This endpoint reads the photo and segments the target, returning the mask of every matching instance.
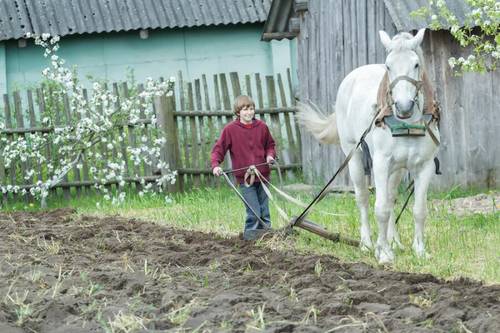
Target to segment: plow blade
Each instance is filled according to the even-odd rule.
[[[334,242],[340,242],[349,245],[353,246],[358,247],[360,243],[356,240],[342,236],[338,233],[333,233],[328,231],[321,226],[310,221],[305,219],[298,221],[296,217],[294,217],[291,222],[290,227],[298,227],[308,231],[322,237],[330,240]]]

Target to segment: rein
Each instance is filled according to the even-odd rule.
[[[244,203],[252,212],[256,217],[261,225],[262,225],[264,229],[271,229],[264,222],[260,217],[260,214],[257,214],[255,211],[238,190],[229,178],[226,172],[223,171],[222,175],[223,173],[224,178],[228,184],[234,191],[238,196]]]
[[[238,171],[247,170],[251,167],[256,167],[270,164],[266,162],[262,163],[254,165],[244,167],[235,169],[229,169],[222,171],[228,174],[230,174]]]
[[[376,112],[367,129],[363,133],[360,138],[355,147],[353,147],[349,153],[344,161],[332,177],[325,186],[316,196],[313,200],[306,208],[298,217],[292,219],[291,226],[299,225],[305,218],[308,214],[312,207],[324,198],[327,194],[327,190],[331,184],[342,170],[346,168],[355,151],[359,148],[366,137],[371,130],[373,125],[375,121],[379,115],[379,112]]]
[[[268,180],[256,169],[256,175],[260,181],[262,186],[268,197],[271,200],[281,217],[287,221],[290,221],[290,219],[283,209],[280,208],[274,200],[274,198],[270,190],[271,187],[273,189],[286,200],[306,209],[307,205],[295,198],[286,193],[275,186]],[[332,213],[320,210],[316,210],[316,212],[326,215],[335,216],[345,216],[345,214]]]
[[[226,181],[231,188],[251,211],[252,211],[262,225],[267,226],[244,198],[233,183],[228,176],[228,174],[246,169],[244,185],[248,187],[254,183],[256,177],[259,180],[266,194],[275,207],[281,217],[287,221],[290,221],[290,219],[284,210],[277,205],[270,190],[271,187],[280,195],[288,201],[304,208],[308,205],[282,191],[265,178],[256,167],[261,165],[272,164],[270,163],[260,163],[262,164],[253,165],[242,168],[223,171],[223,175]],[[281,186],[282,184],[282,178],[280,166],[276,160],[273,163],[278,171]],[[332,213],[318,210],[319,213],[332,216],[345,216],[345,214]],[[248,177],[246,176],[251,174],[254,177],[250,178],[251,183],[247,183]]]

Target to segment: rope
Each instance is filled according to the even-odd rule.
[[[266,186],[265,184],[274,190],[285,199],[301,207],[306,208],[307,204],[304,203],[281,190],[266,179],[259,173],[257,173],[257,178],[258,176],[260,180],[263,185]],[[348,214],[334,213],[328,212],[320,210],[314,210],[317,212],[325,215],[336,216],[345,216]]]
[[[279,205],[275,202],[271,192],[264,182],[265,178],[261,176],[260,172],[257,170],[256,174],[260,181],[261,181],[261,185],[269,199],[273,204],[281,218],[283,218],[286,222],[290,221],[290,218],[282,208],[278,206]]]
[[[369,132],[370,132],[373,125],[379,113],[380,112],[376,112],[367,129],[364,131],[355,147],[353,147],[349,153],[344,161],[332,177],[321,191],[317,195],[313,200],[299,216],[292,222],[292,226],[296,224],[300,224],[300,223],[307,215],[313,206],[323,199],[327,193],[326,191],[337,176],[348,164],[354,153],[360,146]]]
[[[230,169],[224,170],[222,171],[228,174],[233,173],[237,171],[246,170],[250,167],[249,166],[245,166],[247,167],[244,167],[236,169]],[[265,162],[263,163],[262,163],[254,165],[256,167],[266,165],[270,163]]]
[[[397,225],[399,221],[401,216],[405,209],[408,204],[411,197],[414,193],[415,188],[414,185],[414,181],[412,180],[406,190],[406,193],[411,187],[411,191],[408,196],[400,212],[395,221],[396,226]]]
[[[411,197],[414,193],[415,190],[414,181],[413,179],[408,186],[405,192],[409,192],[407,191],[411,189],[411,190],[405,201],[403,206],[400,211],[395,221],[396,226],[397,225],[399,221],[401,216],[408,204]],[[434,121],[434,118],[431,118],[428,123],[424,121],[424,125],[426,129],[434,143],[438,146],[441,144],[429,126],[432,121]],[[436,172],[437,174],[441,174],[440,172],[438,173],[439,169],[437,166],[437,170]]]
[[[257,214],[255,211],[238,190],[231,181],[228,176],[226,172],[222,173],[226,181],[231,188],[235,191],[238,196],[251,211],[256,217],[259,222],[263,227],[265,229],[270,229],[270,227],[266,225],[262,219],[260,218],[260,214]]]
[[[287,213],[277,204],[270,189],[271,188],[287,200],[301,207],[305,208],[308,206],[299,200],[291,196],[278,188],[265,178],[256,167],[257,165],[252,165],[247,168],[244,179],[244,185],[249,187],[254,183],[256,178],[260,181],[262,187],[269,199],[276,209],[280,217],[289,223],[291,220]],[[236,188],[229,178],[227,174],[236,171],[244,170],[245,168],[229,170],[229,172],[223,171],[223,175],[227,183],[244,203],[257,217],[260,222],[265,225],[264,223]],[[336,216],[346,216],[346,214],[332,213],[320,210],[314,210],[317,212],[325,215]],[[274,161],[274,165],[276,166],[281,184],[282,184],[282,177],[281,170],[278,163]],[[259,165],[270,164],[268,163],[263,163]]]

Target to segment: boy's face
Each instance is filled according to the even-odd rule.
[[[251,124],[255,114],[255,107],[252,105],[245,105],[240,111],[239,113],[240,117],[240,121],[245,124]]]

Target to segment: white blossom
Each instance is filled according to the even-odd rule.
[[[50,95],[44,94],[44,100],[47,105],[61,100],[62,96],[68,96],[71,111],[79,115],[79,122],[72,124],[59,125],[48,133],[31,133],[13,140],[0,135],[0,140],[5,166],[10,167],[12,163],[31,161],[46,162],[47,181],[37,181],[34,187],[30,188],[29,194],[43,199],[48,196],[50,188],[58,184],[69,171],[75,168],[83,170],[86,165],[95,188],[104,194],[104,199],[115,204],[120,204],[125,200],[126,196],[122,189],[126,184],[125,178],[128,173],[122,152],[112,151],[119,146],[124,145],[129,157],[135,165],[156,163],[166,172],[155,183],[159,189],[164,181],[175,182],[176,173],[168,170],[164,163],[158,161],[160,149],[165,142],[164,137],[151,136],[151,143],[147,135],[141,135],[135,147],[129,145],[125,134],[116,132],[123,129],[123,118],[130,124],[139,123],[142,113],[153,125],[157,122],[152,107],[153,96],[170,93],[174,80],[160,83],[148,78],[142,94],[120,99],[120,107],[116,109],[117,97],[105,89],[101,83],[94,82],[92,95],[88,103],[83,93],[84,88],[78,84],[73,72],[64,66],[65,61],[57,55],[59,37],[43,34],[35,37],[35,44],[44,48],[44,56],[49,58],[49,66],[42,71],[42,75],[55,87]],[[146,183],[143,177],[139,179],[143,187],[139,194],[141,196],[154,190],[153,183]],[[20,190],[19,186],[8,185],[0,187],[3,193],[28,192],[24,190]],[[41,122],[46,128],[56,123],[53,113],[42,117]],[[52,155],[53,160],[47,160],[42,152],[47,145],[54,146],[56,150]],[[38,171],[30,168],[21,176],[27,180],[32,179]],[[116,183],[121,187],[116,192],[112,192],[104,185],[109,182]],[[145,129],[145,124],[140,124],[136,128]],[[5,124],[0,120],[0,128],[5,128]]]

